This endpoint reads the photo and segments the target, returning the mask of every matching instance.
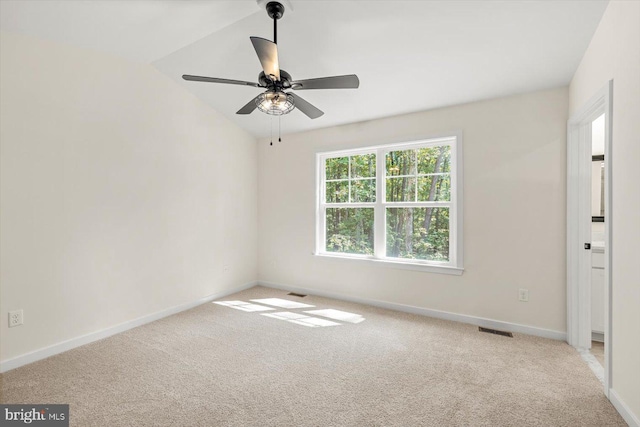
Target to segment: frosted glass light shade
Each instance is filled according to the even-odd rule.
[[[283,115],[288,113],[294,109],[294,98],[292,95],[282,92],[265,92],[256,99],[257,108],[264,113],[272,115]]]

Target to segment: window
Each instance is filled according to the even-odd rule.
[[[343,258],[362,259],[427,270],[462,274],[462,261],[461,150],[460,135],[444,138],[318,154],[317,254]]]

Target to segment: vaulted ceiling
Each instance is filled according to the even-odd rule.
[[[326,113],[320,119],[312,120],[295,110],[281,119],[284,133],[343,124],[565,85],[570,81],[606,7],[606,0],[570,1],[321,1],[294,0],[278,26],[278,44],[281,67],[297,79],[356,73],[360,79],[360,89],[296,92]],[[210,1],[196,0],[164,1],[44,0],[14,1],[2,0],[0,4],[0,29],[111,53],[131,60],[149,63],[255,136],[266,136],[270,133],[271,117],[257,111],[247,116],[235,115],[236,111],[260,92],[259,88],[188,82],[181,80],[182,73],[254,81],[261,69],[248,36],[272,37],[273,23],[255,1]]]

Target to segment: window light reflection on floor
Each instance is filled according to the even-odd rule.
[[[277,298],[267,298],[265,299],[253,299],[250,301],[254,302],[267,305],[274,306],[287,309],[306,308],[312,308],[316,306],[308,304]]]
[[[346,312],[338,310],[332,309],[326,309],[322,310],[303,311],[306,313],[341,321],[357,324],[365,320],[365,318],[358,314]]]
[[[342,325],[342,322],[357,324],[365,320],[362,315],[334,309],[322,309],[318,310],[309,310],[301,312],[297,312],[286,311],[270,313],[260,313],[261,315],[297,324],[308,327],[318,327],[337,326]],[[264,298],[260,299],[252,299],[248,302],[238,300],[218,301],[212,303],[247,312],[257,312],[272,311],[277,310],[268,305],[280,308],[290,309],[295,309],[314,308],[314,305],[278,298]]]
[[[273,308],[267,307],[260,305],[242,301],[215,301],[214,303],[219,305],[228,306],[228,307],[247,312],[251,312],[268,311],[274,310]]]
[[[291,323],[294,323],[309,327],[315,327],[338,326],[342,324],[324,319],[317,318],[298,313],[286,312],[279,312],[275,313],[264,313],[260,315],[287,321]]]

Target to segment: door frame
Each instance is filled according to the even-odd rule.
[[[605,170],[604,197],[605,207],[604,300],[604,338],[605,342],[604,393],[608,398],[611,387],[612,371],[612,279],[611,275],[612,245],[612,155],[612,134],[613,80],[611,80],[584,105],[572,115],[568,122],[567,149],[567,343],[580,350],[591,348],[591,250],[584,250],[584,243],[591,243],[591,159],[592,155],[591,140],[591,121],[605,113],[605,152],[604,156]]]

